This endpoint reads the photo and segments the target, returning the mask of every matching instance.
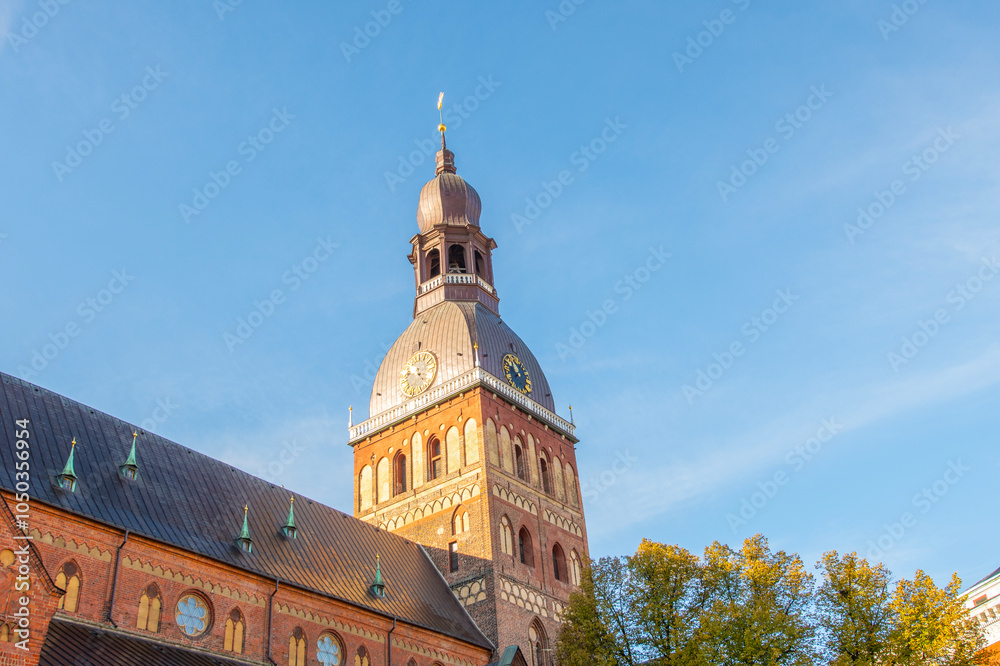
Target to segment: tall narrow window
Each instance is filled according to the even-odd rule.
[[[531,536],[526,527],[522,527],[519,532],[518,537],[518,546],[521,563],[529,567],[534,567],[533,550]]]
[[[81,582],[78,568],[75,562],[70,561],[63,565],[56,578],[56,585],[66,591],[60,599],[57,608],[71,612],[76,612],[78,608],[81,586]]]
[[[443,474],[443,466],[444,462],[442,456],[440,439],[435,438],[431,438],[428,443],[428,480],[440,478]]]
[[[434,249],[427,253],[428,279],[435,277],[441,274],[440,255],[439,250]]]
[[[564,552],[562,548],[559,544],[555,544],[552,550],[552,559],[553,575],[556,580],[564,582],[567,582],[566,562]]]
[[[5,623],[0,626],[0,642],[16,642],[18,638],[16,631],[13,625]]]
[[[455,541],[449,544],[449,568],[450,572],[457,572],[459,567],[458,545]]]
[[[394,494],[398,495],[406,492],[408,488],[407,479],[407,458],[402,452],[398,452],[394,460],[394,480],[395,478]]]
[[[238,654],[243,654],[243,648],[245,625],[241,612],[237,609],[233,609],[226,621],[224,639],[224,649]]]
[[[137,616],[137,629],[153,632],[157,632],[159,627],[160,612],[162,604],[159,590],[155,584],[150,584],[141,595],[139,605]]]
[[[359,647],[355,657],[355,666],[370,666],[370,658],[365,646]]]
[[[508,555],[513,555],[513,534],[511,524],[507,516],[503,516],[500,522],[501,532],[500,530],[501,546],[502,552]]]
[[[289,637],[288,666],[306,666],[306,640],[303,630],[298,626]]]
[[[523,480],[526,480],[524,457],[522,449],[520,445],[515,444],[514,448],[515,466],[517,477]]]
[[[532,666],[547,666],[550,662],[548,655],[549,651],[545,632],[540,622],[536,618],[529,627],[529,638],[531,650]]]
[[[485,262],[481,253],[477,249],[474,254],[475,262],[475,271],[477,275],[486,277],[485,266]]]
[[[539,467],[543,491],[547,494],[551,494],[551,485],[549,475],[549,468],[548,463],[543,452],[539,462]]]
[[[453,528],[453,535],[457,535],[469,531],[469,521],[468,512],[461,506],[454,511],[452,524]]]

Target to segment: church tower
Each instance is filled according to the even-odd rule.
[[[350,427],[349,444],[354,448],[354,516],[422,544],[477,624],[500,650],[517,644],[530,665],[551,666],[562,611],[580,580],[581,563],[587,552],[585,521],[577,483],[574,424],[558,416],[546,377],[531,351],[501,317],[491,255],[497,244],[480,229],[481,200],[477,192],[456,173],[454,154],[446,148],[442,124],[442,146],[436,157],[436,175],[421,190],[417,211],[418,233],[411,238],[415,290],[414,319],[386,354],[373,385],[368,420]]]

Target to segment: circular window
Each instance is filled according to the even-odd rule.
[[[189,593],[182,596],[177,603],[175,619],[183,634],[189,637],[198,637],[206,633],[211,623],[211,612],[206,600],[199,595]]]
[[[339,640],[335,637],[328,633],[322,634],[317,642],[317,658],[319,662],[325,666],[339,666],[342,662],[342,650]]]

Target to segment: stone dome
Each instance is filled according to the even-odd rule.
[[[533,387],[528,397],[554,413],[554,403],[546,377],[534,356],[524,343],[497,315],[479,303],[445,301],[418,315],[388,351],[377,373],[371,395],[369,416],[373,417],[385,411],[401,405],[411,398],[403,393],[400,387],[400,373],[410,357],[419,350],[433,353],[437,362],[437,371],[432,383],[426,390],[430,390],[474,369],[476,354],[473,345],[478,344],[479,365],[485,371],[503,381],[502,360],[506,354],[514,353],[528,371]]]
[[[481,212],[481,199],[475,189],[455,173],[442,172],[423,186],[420,194],[417,212],[417,220],[421,234],[432,230],[435,225],[444,224],[456,226],[478,226]]]

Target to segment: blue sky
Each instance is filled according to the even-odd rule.
[[[410,0],[294,5],[206,0],[93,7],[81,2],[6,0],[0,7],[0,121],[3,157],[0,167],[0,368],[350,512],[352,487],[346,408],[364,418],[373,369],[412,316],[413,278],[407,259],[419,188],[434,174],[422,148],[435,136],[437,93],[443,90],[458,170],[483,197],[482,228],[499,243],[493,257],[502,313],[545,367],[561,415],[573,404],[592,556],[632,553],[643,536],[700,551],[715,539],[733,544],[758,531],[812,563],[826,550],[873,552],[901,576],[921,567],[941,582],[955,570],[970,584],[998,566],[994,528],[1000,416],[1000,242],[998,5],[986,1],[826,2],[727,0],[694,3],[514,2],[471,6]],[[257,305],[268,314],[244,341],[227,338]]]

